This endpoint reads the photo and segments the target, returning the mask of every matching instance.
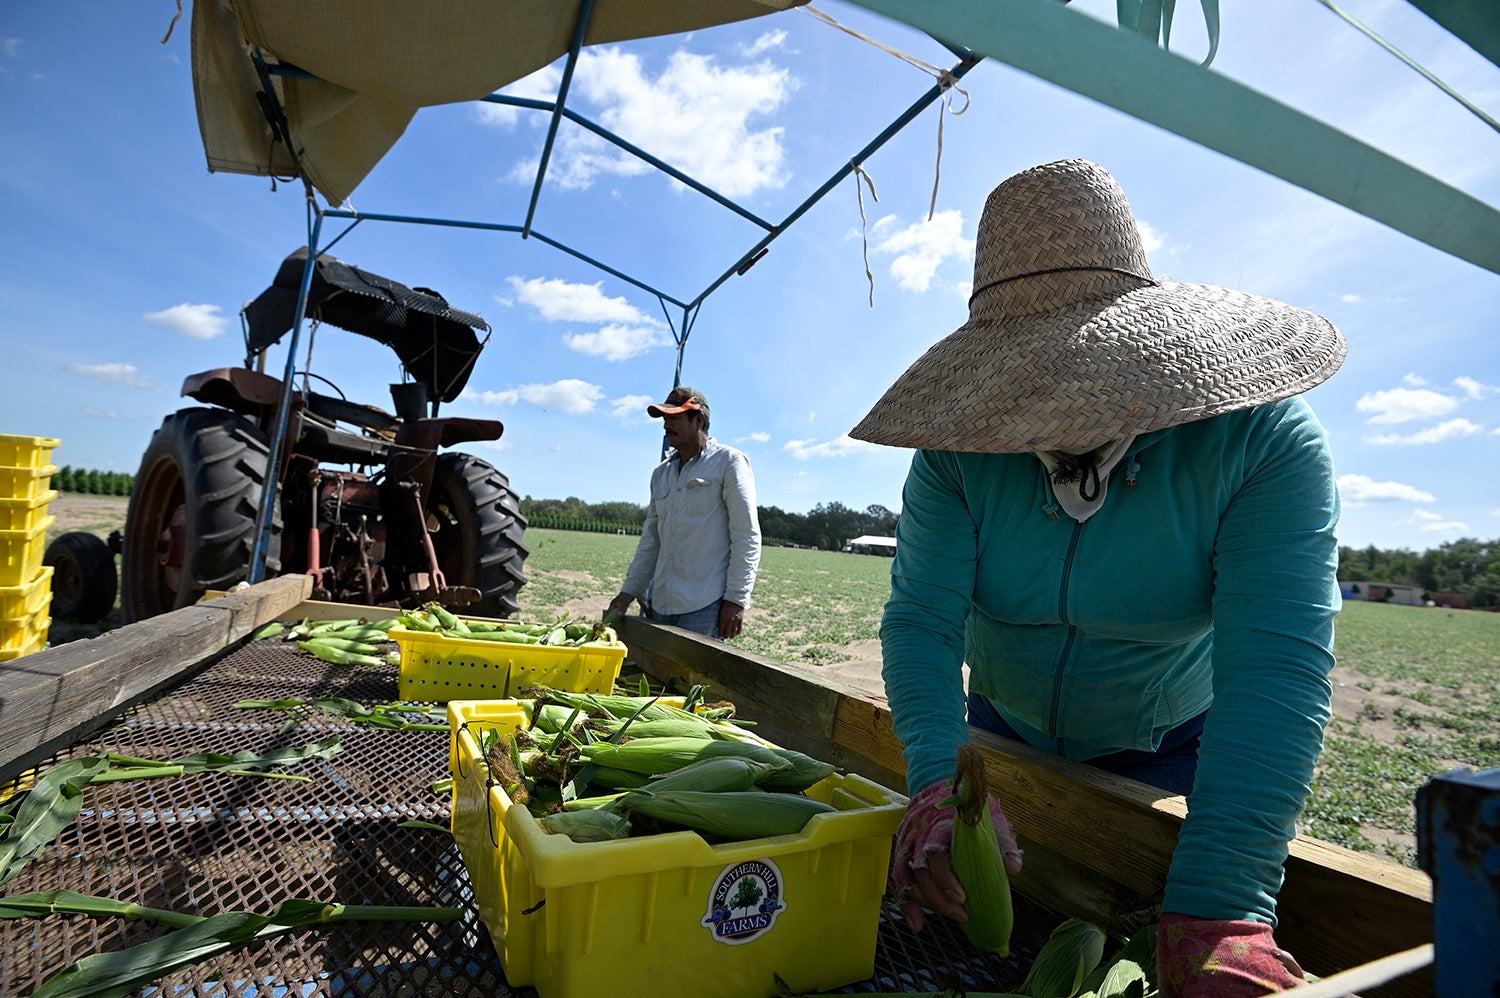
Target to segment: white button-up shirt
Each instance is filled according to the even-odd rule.
[[[650,482],[650,498],[641,538],[621,590],[651,605],[658,614],[678,614],[699,610],[722,598],[748,608],[758,570],[761,542],[754,481],[747,455],[710,438],[700,453],[684,464],[676,451],[653,470]]]

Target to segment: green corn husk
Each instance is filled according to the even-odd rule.
[[[726,841],[736,841],[801,832],[811,818],[819,814],[838,812],[833,806],[799,795],[759,791],[700,792],[686,790],[657,792],[648,788],[629,792],[622,797],[617,806],[626,811],[688,828],[706,836]]]
[[[1107,933],[1098,925],[1071,917],[1055,928],[1041,949],[1020,988],[1021,992],[1033,998],[1071,998],[1079,993],[1084,983],[1102,960]]]
[[[82,807],[83,788],[108,765],[106,759],[102,756],[63,762],[44,769],[24,796],[8,798],[0,809],[0,815],[11,819],[0,824],[0,885],[13,878],[60,833],[74,821]]]
[[[621,744],[599,743],[580,747],[580,755],[589,762],[601,766],[636,772],[646,775],[660,775],[704,759],[729,756],[745,758],[771,765],[779,771],[791,768],[792,762],[769,747],[745,742],[672,737],[657,738],[639,738]]]
[[[565,810],[548,815],[538,820],[539,826],[550,833],[567,835],[574,843],[608,841],[629,837],[629,820],[625,815],[602,808],[578,810]]]
[[[1097,968],[1085,981],[1081,989],[1084,994],[1092,994],[1099,998],[1131,998],[1153,995],[1157,992],[1156,976],[1157,930],[1155,923],[1149,923],[1128,938],[1122,947],[1106,962]]]
[[[816,759],[794,750],[773,747],[774,754],[790,763],[789,768],[773,771],[760,781],[760,785],[767,790],[801,792],[835,773],[837,769],[833,765]]]
[[[1013,902],[1003,855],[994,826],[982,756],[969,744],[960,749],[954,796],[950,804],[957,808],[950,851],[953,871],[966,893],[964,907],[968,917],[963,926],[966,935],[976,947],[1003,956],[1009,956],[1009,943],[1013,925]]]
[[[463,916],[462,909],[347,905],[297,898],[285,902],[270,916],[235,910],[206,917],[122,904],[114,900],[60,891],[6,898],[0,909],[0,917],[37,917],[57,911],[139,917],[182,927],[124,950],[91,954],[58,972],[32,993],[32,998],[109,998],[133,994],[173,972],[257,941],[318,925],[364,921],[454,921]]]

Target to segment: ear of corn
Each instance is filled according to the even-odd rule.
[[[1008,957],[1013,921],[1013,905],[1010,886],[992,815],[982,758],[972,746],[963,746],[958,759],[959,772],[955,782],[957,807],[950,853],[953,870],[965,892],[964,908],[969,918],[963,924],[966,935],[976,947]]]
[[[601,808],[557,812],[538,819],[538,824],[549,833],[566,835],[575,842],[595,842],[626,838],[629,833],[629,822],[627,816]]]
[[[1021,992],[1033,998],[1071,998],[1078,993],[1084,982],[1102,960],[1106,934],[1098,925],[1078,919],[1068,919],[1055,928],[1041,950],[1021,986]]]
[[[779,770],[791,767],[791,762],[769,747],[745,742],[674,737],[639,738],[621,744],[599,743],[581,746],[579,754],[589,762],[600,766],[637,772],[646,775],[660,775],[707,758],[735,756],[769,764]]]
[[[837,812],[833,806],[799,795],[753,791],[705,792],[683,790],[658,792],[650,789],[641,789],[622,795],[617,805],[627,811],[685,827],[710,837],[730,841],[798,833],[816,814]]]
[[[769,772],[759,783],[764,789],[800,792],[830,776],[836,771],[833,765],[813,758],[795,750],[776,748],[772,751],[790,764],[788,768]]]

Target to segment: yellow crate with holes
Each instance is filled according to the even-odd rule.
[[[0,467],[41,469],[49,464],[52,452],[62,443],[58,438],[7,434],[0,434]]]
[[[528,686],[539,685],[570,692],[610,693],[621,671],[627,650],[625,646],[545,646],[453,637],[443,633],[412,630],[397,625],[389,629],[390,639],[396,642],[400,651],[398,694],[402,700],[430,702],[511,698]]]
[[[46,647],[51,621],[49,614],[42,612],[26,617],[0,620],[0,661],[6,661],[39,651]],[[45,601],[50,604],[51,595],[49,590]]]
[[[51,477],[59,470],[56,465],[49,464],[39,467],[23,467],[0,465],[0,497],[22,500],[31,500],[38,499],[49,491]]]
[[[42,518],[48,515],[48,507],[58,494],[57,490],[49,489],[34,498],[18,498],[0,497],[0,530],[15,531],[29,531],[41,522]]]
[[[808,795],[836,806],[839,813],[815,815],[801,833],[712,845],[694,832],[673,832],[607,842],[580,843],[543,831],[526,807],[514,805],[503,789],[489,781],[481,744],[487,730],[510,731],[527,723],[524,710],[514,702],[449,701],[454,789],[452,828],[472,881],[477,907],[500,954],[509,985],[534,987],[543,998],[581,998],[606,993],[615,996],[693,995],[697,998],[767,998],[787,992],[817,992],[868,979],[874,972],[875,948],[892,844],[907,798],[853,774],[831,776],[809,789]]]
[[[23,530],[0,530],[0,587],[23,586],[33,581],[41,572],[47,532],[56,520],[55,516],[49,515],[44,517],[31,528]]]
[[[50,607],[52,597],[51,588],[54,570],[51,566],[43,566],[32,582],[16,586],[0,586],[0,620],[9,621],[45,613]]]

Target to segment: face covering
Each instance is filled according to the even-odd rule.
[[[1035,454],[1046,468],[1054,497],[1070,517],[1083,523],[1101,507],[1106,496],[1109,474],[1124,456],[1136,437],[1132,436],[1116,442],[1095,447],[1069,450],[1039,451]]]

